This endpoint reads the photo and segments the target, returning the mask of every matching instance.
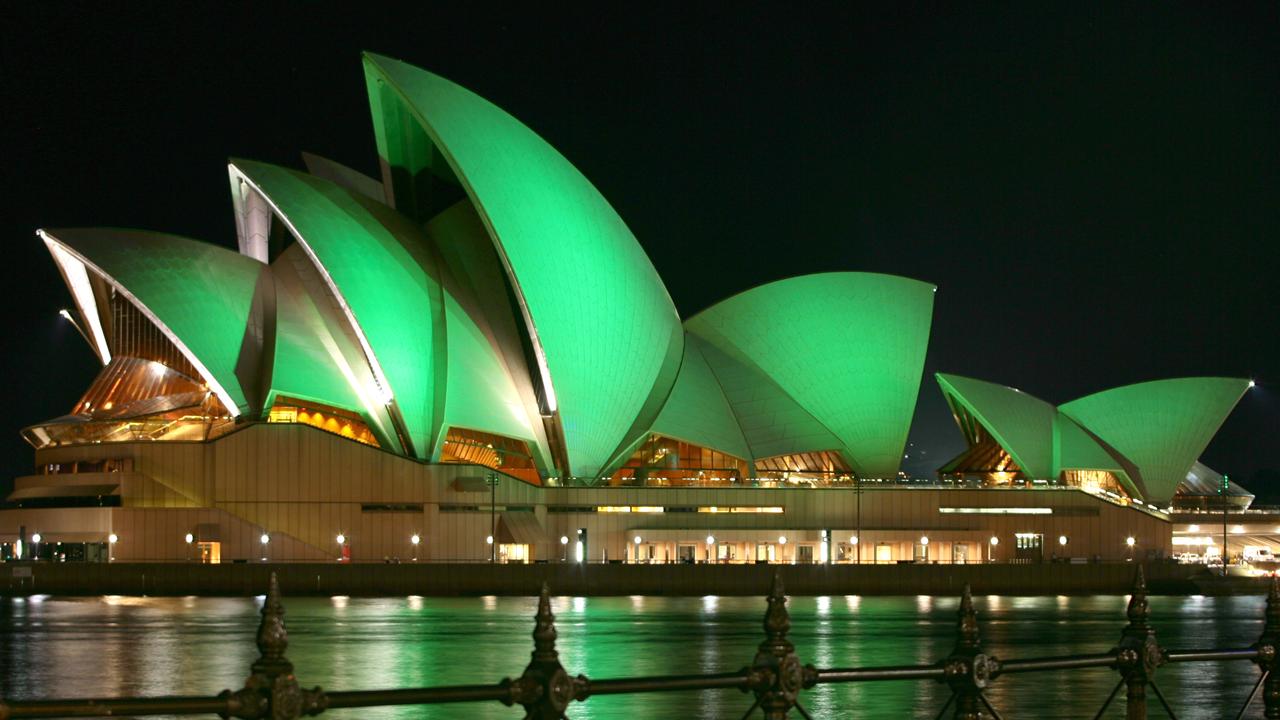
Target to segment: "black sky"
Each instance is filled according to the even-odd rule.
[[[126,226],[173,232],[233,247],[236,242],[224,162],[233,155],[299,167],[299,150],[315,151],[376,176],[376,159],[358,52],[371,49],[439,73],[494,101],[542,135],[598,186],[639,237],[685,316],[741,289],[790,275],[837,269],[902,274],[939,285],[931,343],[906,469],[926,476],[963,446],[931,374],[941,370],[999,381],[1056,403],[1129,382],[1202,373],[1258,379],[1205,455],[1207,463],[1263,490],[1268,476],[1280,481],[1280,362],[1276,355],[1280,206],[1280,4],[1244,5],[982,3],[962,10],[916,5],[842,7],[726,4],[647,4],[633,15],[601,14],[598,7],[459,10],[450,6],[350,4],[332,13],[320,5],[212,4],[192,13],[173,3],[137,6],[5,3],[0,9],[0,95],[4,110],[4,286],[8,292],[3,356],[5,421],[0,430],[0,480],[30,472],[32,453],[16,434],[20,427],[65,413],[94,376],[95,360],[83,342],[55,313],[70,301],[35,227]]]

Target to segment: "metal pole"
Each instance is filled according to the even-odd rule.
[[[491,488],[491,532],[490,536],[491,540],[490,546],[491,550],[491,564],[496,563],[496,548],[497,544],[496,529],[496,489],[498,481],[498,477],[496,473],[491,473],[489,480]]]
[[[855,475],[856,516],[856,536],[857,540],[855,549],[856,553],[856,563],[861,564],[862,549],[861,536],[861,480],[860,475]]]
[[[1223,506],[1223,558],[1222,574],[1224,578],[1227,577],[1227,565],[1229,556],[1228,547],[1228,518],[1227,489],[1229,482],[1229,476],[1224,474],[1223,479],[1220,485],[1220,493]]]

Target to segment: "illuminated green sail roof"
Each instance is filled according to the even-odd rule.
[[[1061,405],[1060,411],[1092,432],[1122,454],[1139,468],[1143,482],[1148,492],[1145,500],[1163,505],[1171,501],[1179,482],[1185,480],[1189,470],[1250,385],[1249,380],[1212,377],[1201,377],[1151,381],[1104,391]]]
[[[363,404],[386,404],[389,399],[399,411],[416,456],[429,459],[437,430],[437,401],[444,398],[436,372],[443,372],[444,328],[442,300],[438,280],[433,277],[425,243],[412,224],[383,205],[353,195],[329,181],[268,164],[237,159],[231,170],[253,186],[271,205],[327,279],[365,348],[378,387],[361,389],[377,400]]]
[[[201,374],[204,380],[233,414],[244,413],[249,407],[235,372],[256,284],[266,265],[221,247],[173,235],[145,231],[114,229],[59,229],[42,233],[46,240],[58,244],[105,278],[150,318]]]
[[[689,339],[699,343],[701,351],[729,403],[750,451],[749,459],[766,458],[818,450],[835,450],[847,455],[841,441],[744,354],[730,346],[720,347],[690,332]]]
[[[363,390],[375,383],[357,339],[339,310],[335,308],[323,279],[300,245],[295,244],[284,251],[271,266],[275,293],[275,324],[267,409],[281,396],[313,401],[359,413],[378,437],[382,448],[403,452],[387,410]]]
[[[1057,475],[1053,467],[1053,426],[1057,412],[1053,405],[1014,388],[956,375],[937,373],[935,376],[945,395],[957,402],[979,421],[996,442],[1011,456],[1024,473],[1033,478],[1050,478]]]
[[[684,358],[675,384],[667,401],[653,426],[653,432],[709,448],[746,460],[753,456],[723,389],[703,353],[703,342],[695,336],[686,336]]]
[[[837,439],[838,447],[816,448],[841,450],[852,467],[862,476],[892,476],[897,474],[919,389],[931,321],[934,287],[924,282],[893,276],[867,273],[823,273],[777,281],[743,292],[705,310],[685,322],[690,333],[727,352],[747,359]]]
[[[549,406],[559,413],[571,475],[592,476],[608,470],[649,429],[670,389],[683,353],[683,334],[676,311],[653,266],[617,213],[585,177],[540,137],[500,109],[476,95],[437,76],[392,59],[366,53],[364,61],[384,180],[398,209],[421,222],[453,203],[458,183],[475,206],[504,264],[524,318]]]
[[[448,352],[448,387],[441,433],[455,427],[486,432],[527,441],[536,464],[543,474],[554,475],[547,460],[551,457],[539,411],[500,268],[488,236],[469,202],[461,201],[433,218],[424,230],[441,251],[445,271],[442,275],[446,312]],[[442,449],[443,438],[437,444],[437,456]]]

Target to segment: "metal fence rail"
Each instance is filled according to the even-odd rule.
[[[949,655],[932,665],[821,669],[802,662],[787,637],[791,624],[781,580],[775,574],[763,622],[765,636],[750,664],[737,672],[606,679],[571,676],[561,664],[556,647],[557,634],[547,586],[543,585],[536,615],[531,660],[521,676],[494,684],[357,691],[330,691],[302,688],[285,653],[288,644],[277,578],[272,573],[257,635],[260,656],[252,665],[244,687],[212,697],[172,697],[36,700],[0,699],[0,719],[95,717],[165,715],[208,715],[245,720],[291,720],[342,708],[484,702],[523,707],[525,720],[565,719],[572,704],[600,695],[722,689],[737,689],[753,697],[742,716],[781,720],[795,715],[811,718],[802,701],[803,691],[821,684],[906,680],[944,683],[952,691],[936,717],[950,716],[958,720],[1002,719],[984,692],[1004,675],[1103,668],[1116,672],[1117,683],[1093,717],[1100,718],[1124,688],[1127,720],[1147,718],[1148,688],[1168,716],[1176,719],[1174,708],[1155,682],[1158,668],[1171,663],[1248,661],[1258,667],[1259,677],[1236,717],[1241,718],[1261,693],[1265,718],[1280,718],[1280,676],[1277,672],[1277,649],[1280,645],[1280,580],[1273,579],[1266,603],[1264,630],[1258,642],[1247,648],[1172,650],[1161,648],[1148,621],[1149,611],[1144,573],[1140,565],[1127,611],[1127,623],[1116,646],[1108,653],[1004,660],[986,654],[981,647],[979,624],[968,587],[963,593],[958,612],[956,644]]]

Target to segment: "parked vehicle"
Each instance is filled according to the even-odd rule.
[[[1277,559],[1269,547],[1255,546],[1245,546],[1243,555],[1246,561],[1251,562],[1256,562],[1260,561],[1265,562],[1275,561]]]

